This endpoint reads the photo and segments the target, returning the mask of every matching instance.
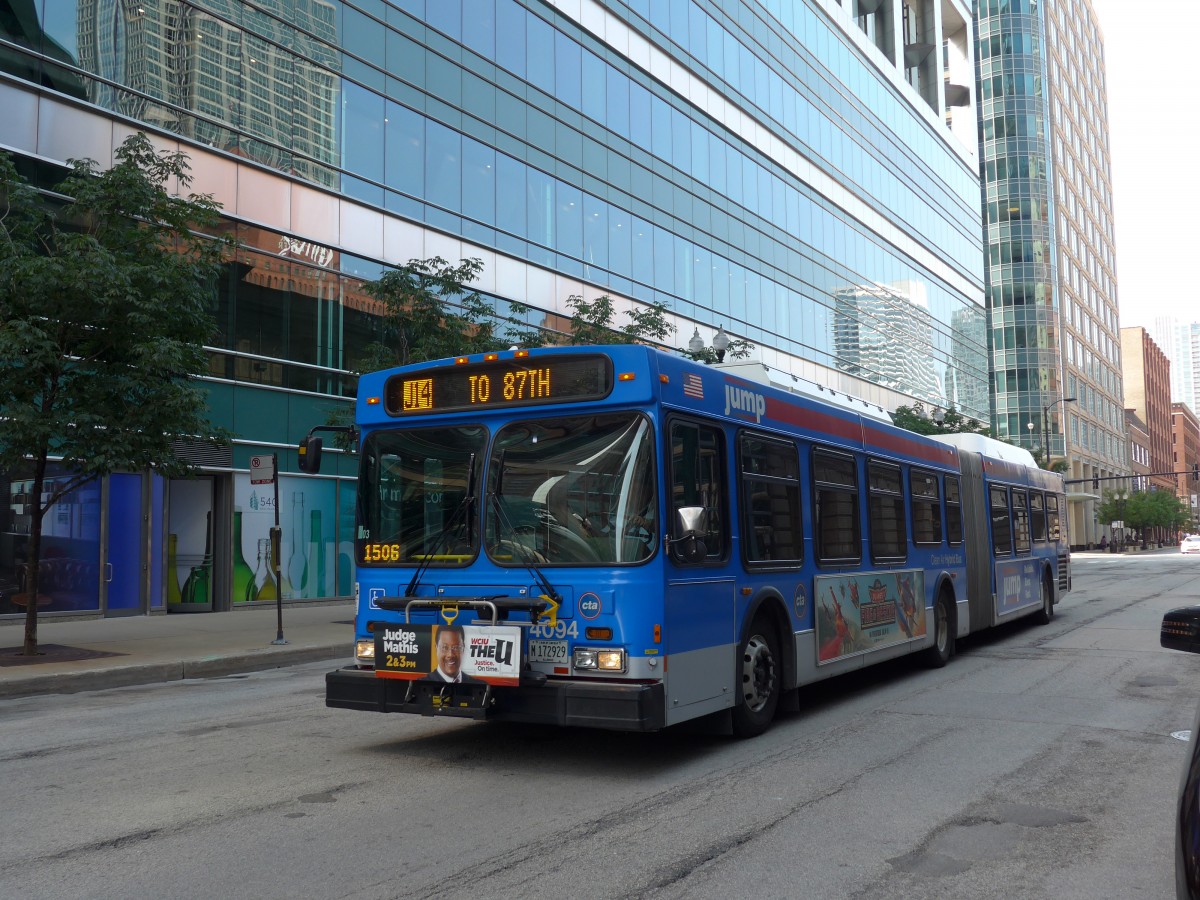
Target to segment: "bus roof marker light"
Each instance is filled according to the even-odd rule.
[[[367,397],[365,401],[367,405],[377,405],[381,402],[381,398],[376,396],[371,397]]]
[[[635,380],[636,376],[634,372],[628,372],[624,373],[618,373],[618,381],[626,382]]]
[[[468,357],[465,356],[455,357],[455,364],[459,364],[459,365],[468,363],[469,361]]]
[[[484,355],[484,361],[487,362],[497,361],[499,359],[499,355],[496,353],[489,353]]]
[[[661,383],[665,384],[669,384],[670,380],[668,375],[664,373],[660,373],[659,378]]]
[[[529,351],[523,349],[521,350],[516,350],[515,354],[515,358],[522,359],[529,357]]]

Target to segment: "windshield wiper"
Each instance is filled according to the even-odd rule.
[[[467,523],[468,543],[470,543],[470,519],[469,512],[475,501],[476,471],[475,467],[476,453],[472,452],[469,458],[469,468],[466,494],[452,513],[450,521],[442,531],[430,552],[424,555],[405,591],[404,596],[411,597],[415,595],[415,591],[421,577],[429,567],[432,561],[446,542],[450,534],[454,533],[461,518]]]
[[[496,512],[498,524],[509,537],[509,543],[518,549],[521,561],[536,581],[543,594],[556,604],[561,603],[561,596],[538,566],[533,556],[533,549],[526,547],[511,520],[503,503],[502,489],[507,450],[500,451],[498,462],[499,468],[494,488],[489,497]]]

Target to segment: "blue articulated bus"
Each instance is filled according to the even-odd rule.
[[[851,670],[914,652],[940,667],[952,656],[956,638],[1027,614],[1047,622],[1070,583],[1069,546],[1060,524],[1064,501],[1062,477],[1037,468],[1024,450],[974,435],[933,439],[896,428],[882,410],[787,376],[783,385],[760,363],[705,366],[642,345],[514,350],[397,368],[362,376],[357,403],[356,638],[354,663],[327,674],[328,707],[647,731],[714,714],[726,715],[736,735],[754,735],[768,728],[785,693]],[[299,449],[302,469],[318,470],[322,443],[311,432]]]

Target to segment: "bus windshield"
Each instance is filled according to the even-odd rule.
[[[512,423],[498,432],[491,455],[485,539],[489,555],[500,564],[605,565],[642,562],[653,555],[657,542],[657,513],[651,421],[636,412],[535,420]]]
[[[466,501],[472,459],[481,462],[488,432],[481,426],[452,427],[382,431],[369,435],[363,445],[358,486],[359,532],[356,540],[358,564],[427,563],[434,566],[464,565],[476,555],[476,521],[469,513]]]

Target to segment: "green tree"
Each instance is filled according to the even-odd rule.
[[[116,164],[102,174],[93,160],[70,160],[68,176],[53,189],[62,199],[48,200],[25,181],[7,155],[0,156],[0,418],[0,469],[32,471],[32,511],[26,563],[24,655],[37,654],[37,607],[43,519],[50,507],[79,486],[112,472],[154,470],[165,477],[186,474],[189,467],[175,455],[171,442],[182,439],[218,442],[229,437],[210,424],[204,392],[189,377],[208,368],[203,345],[216,331],[211,313],[217,273],[232,243],[204,236],[217,228],[220,208],[209,196],[186,194],[191,182],[184,153],[157,152],[143,133],[129,137],[116,152]],[[53,456],[71,476],[46,490],[47,465]]]
[[[454,266],[440,256],[425,260],[413,259],[403,266],[390,270],[378,279],[364,284],[362,290],[381,304],[381,340],[367,346],[353,367],[359,373],[470,353],[494,351],[505,341],[505,336],[497,332],[498,318],[495,307],[469,286],[483,271],[483,262],[476,258],[467,259]]]
[[[924,405],[919,401],[910,406],[900,405],[892,414],[894,425],[921,434],[976,433],[990,436],[990,429],[976,420],[967,418],[952,407],[945,414],[940,424],[926,411]]]
[[[1152,492],[1140,491],[1134,491],[1125,502],[1124,519],[1127,528],[1131,528],[1137,532],[1142,543],[1144,546],[1146,540],[1145,529],[1153,526],[1155,517],[1153,502],[1150,497]]]
[[[365,346],[350,367],[358,374],[398,366],[473,353],[494,351],[513,342],[519,326],[516,322],[502,319],[493,305],[469,285],[483,272],[482,260],[475,258],[463,259],[456,266],[440,256],[427,259],[412,259],[407,264],[388,271],[378,279],[363,283],[363,291],[380,303],[380,339]],[[341,427],[354,424],[353,404],[345,404],[332,409],[325,424]],[[341,450],[354,451],[353,437],[339,433],[334,442]],[[528,309],[522,305],[514,304],[513,317],[523,315]]]
[[[1180,528],[1190,520],[1190,511],[1187,503],[1169,491],[1160,490],[1149,492],[1152,526],[1166,529],[1172,532]]]
[[[663,344],[676,329],[666,319],[666,305],[657,301],[647,306],[635,304],[633,308],[626,310],[627,322],[619,327],[614,321],[616,317],[615,303],[608,294],[587,302],[581,295],[570,295],[567,300],[567,305],[573,313],[565,343],[572,345],[605,345],[637,343]]]

